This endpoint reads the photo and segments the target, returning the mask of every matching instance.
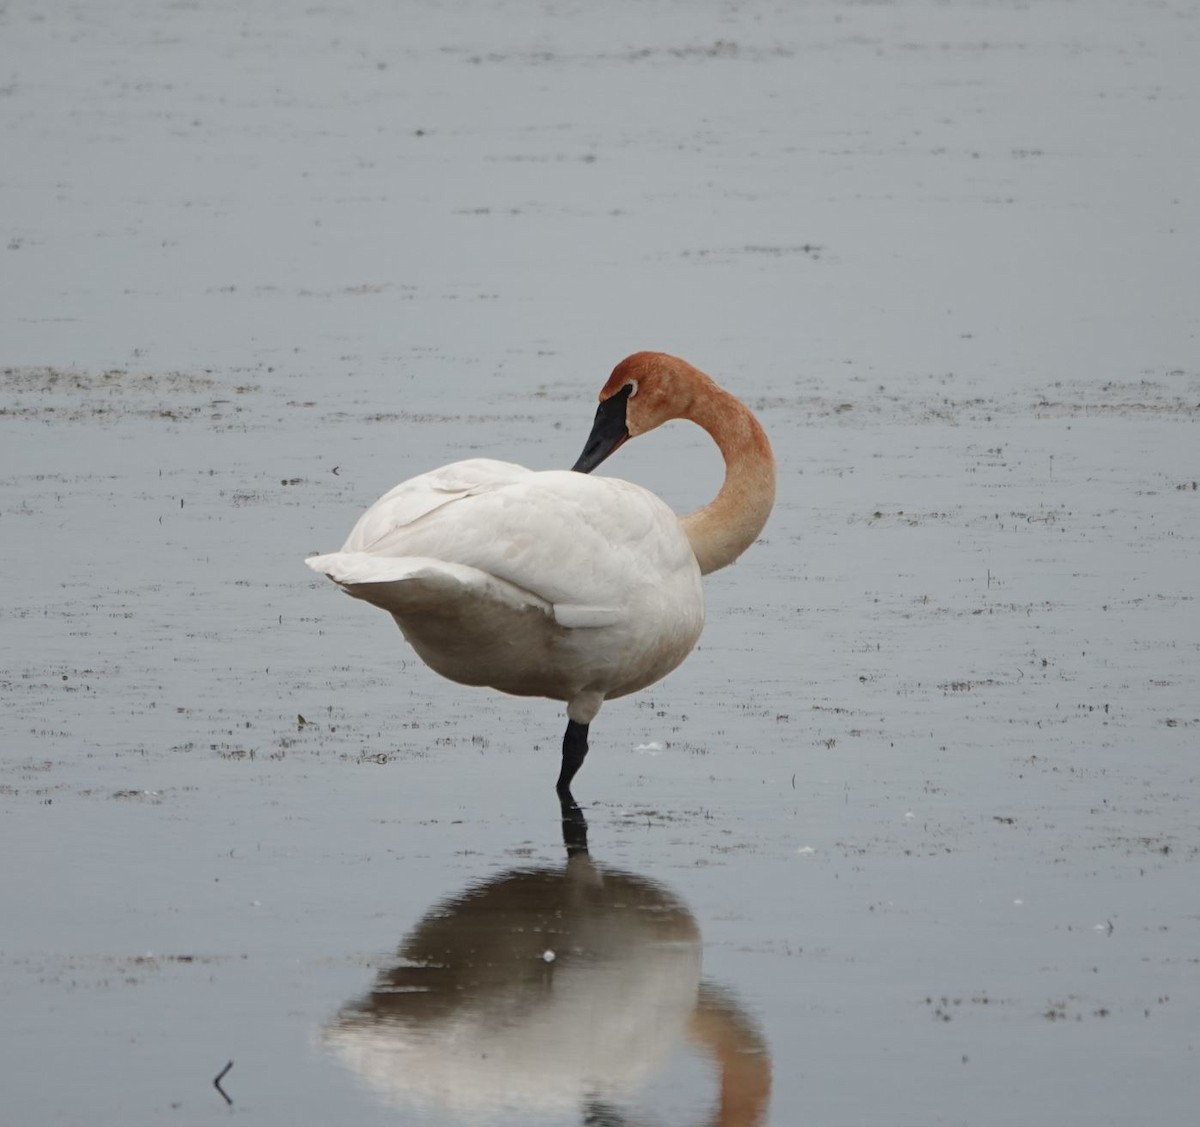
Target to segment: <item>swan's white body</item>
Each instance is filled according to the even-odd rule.
[[[452,464],[402,483],[375,503],[357,522],[341,551],[306,560],[350,594],[390,612],[417,653],[435,671],[456,682],[566,701],[569,717],[557,790],[569,798],[571,780],[587,753],[587,727],[604,701],[652,685],[681,663],[700,636],[704,618],[701,576],[731,563],[756,539],[772,509],[776,471],[768,438],[748,408],[684,360],[643,351],[619,363],[602,390],[593,429],[575,470],[535,472],[505,462],[477,459]],[[681,520],[651,492],[623,480],[586,476],[625,441],[675,418],[691,419],[710,433],[726,460],[726,479],[714,501]]]
[[[453,682],[566,701],[571,719],[588,724],[603,700],[634,692],[660,679],[682,662],[699,637],[704,621],[703,593],[697,560],[675,514],[654,494],[630,482],[569,471],[535,472],[510,463],[479,458],[447,465],[398,485],[368,509],[354,527],[340,552],[308,558],[309,566],[333,579],[349,593],[391,613],[408,641],[427,664]]]

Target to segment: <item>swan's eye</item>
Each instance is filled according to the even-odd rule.
[[[636,395],[638,389],[638,385],[636,381],[630,381],[623,386],[622,391],[627,392],[629,399]]]

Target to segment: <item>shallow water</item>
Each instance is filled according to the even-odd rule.
[[[1198,768],[1196,221],[1196,7],[1135,3],[929,5],[515,7],[214,5],[7,6],[0,18],[11,64],[0,93],[10,151],[0,182],[9,235],[0,282],[0,530],[8,596],[0,613],[0,812],[9,859],[0,874],[0,1123],[201,1123],[229,1113],[265,1123],[840,1123],[1185,1123],[1195,1115],[1200,971]],[[311,576],[301,558],[338,545],[361,509],[401,477],[476,452],[550,468],[574,461],[610,365],[642,346],[679,351],[752,403],[780,455],[780,501],[761,543],[708,584],[709,622],[698,650],[663,684],[603,709],[576,790],[589,826],[590,860],[568,860],[553,783],[563,719],[557,706],[449,686],[419,664],[386,617]],[[702,435],[671,428],[622,449],[605,470],[649,485],[682,510],[714,492],[721,467]],[[431,936],[453,954],[425,994],[405,990]]]

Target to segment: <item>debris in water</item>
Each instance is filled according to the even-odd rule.
[[[233,1102],[230,1096],[224,1090],[221,1085],[221,1081],[229,1072],[233,1066],[233,1062],[231,1059],[212,1081],[213,1085],[228,1105],[232,1106]]]

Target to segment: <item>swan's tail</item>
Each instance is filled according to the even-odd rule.
[[[362,552],[338,552],[306,558],[307,565],[336,583],[351,596],[362,599],[392,614],[457,612],[477,600],[514,609],[536,609],[548,614],[554,613],[551,606],[537,596],[474,567],[425,557],[389,558]]]

